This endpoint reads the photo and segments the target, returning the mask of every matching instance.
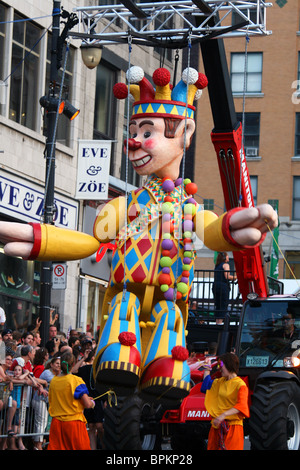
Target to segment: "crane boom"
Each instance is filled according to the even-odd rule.
[[[249,174],[242,139],[242,124],[237,120],[231,88],[230,81],[223,40],[219,38],[212,41],[205,41],[201,43],[201,49],[204,66],[208,81],[208,89],[214,124],[214,128],[211,134],[212,142],[216,151],[226,208],[228,210],[237,207],[254,207],[254,203]],[[262,297],[266,297],[269,293],[263,252],[261,247],[255,247],[233,253],[239,288],[244,301],[250,292],[255,292]]]

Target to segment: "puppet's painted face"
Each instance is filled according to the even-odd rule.
[[[184,135],[184,120],[180,123],[173,138],[169,138],[165,137],[165,123],[163,118],[149,117],[151,118],[139,118],[131,121],[130,126],[130,133],[131,137],[128,143],[128,156],[136,172],[140,175],[147,175],[154,174],[160,178],[168,177],[175,180],[179,175],[179,168],[183,153]]]

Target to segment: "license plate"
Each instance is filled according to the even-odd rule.
[[[246,367],[264,367],[268,365],[269,361],[269,357],[267,356],[247,356],[246,359]]]

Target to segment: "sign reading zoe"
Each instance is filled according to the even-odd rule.
[[[111,148],[111,141],[103,140],[79,140],[78,147],[78,159],[77,182],[75,199],[95,200],[104,200],[108,198],[109,175]]]

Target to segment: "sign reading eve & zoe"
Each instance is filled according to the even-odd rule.
[[[0,213],[5,214],[11,217],[27,222],[41,222],[43,214],[44,202],[44,188],[30,181],[21,178],[14,174],[1,170],[0,173]],[[79,203],[68,197],[55,193],[54,204],[55,204],[54,221],[55,225],[64,228],[76,229],[78,220],[78,207]]]
[[[79,140],[78,147],[78,158],[77,181],[75,199],[95,200],[104,200],[108,198],[109,175],[111,148],[111,141],[103,140]]]

